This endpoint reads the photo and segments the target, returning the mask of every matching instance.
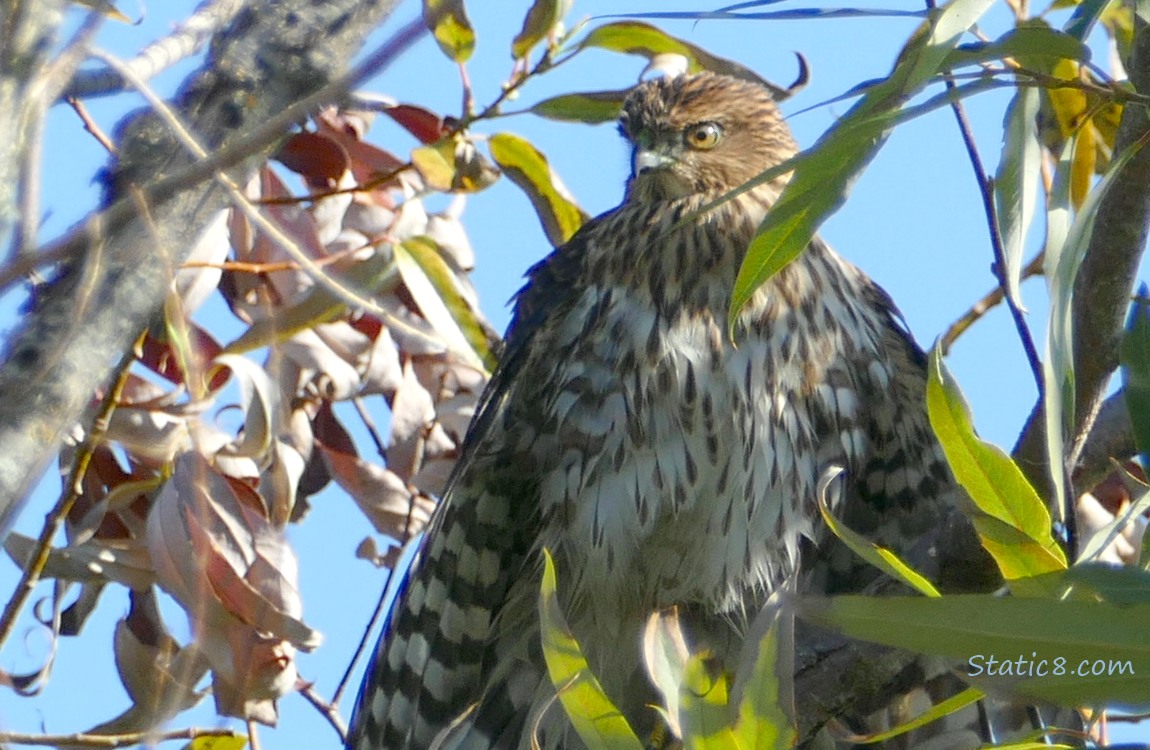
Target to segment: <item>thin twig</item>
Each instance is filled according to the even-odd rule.
[[[351,679],[355,666],[366,649],[370,639],[383,613],[384,607],[395,571],[394,568],[389,568],[381,593],[371,617],[361,636],[353,655],[329,703],[333,708],[337,707]]]
[[[335,730],[340,738],[341,744],[347,740],[347,727],[335,705],[324,700],[314,688],[314,683],[306,682],[297,687],[300,695],[318,710]]]
[[[143,196],[153,205],[163,202],[179,191],[190,188],[247,159],[280,138],[300,121],[322,106],[340,98],[361,82],[381,71],[426,33],[426,24],[419,18],[404,26],[359,64],[320,89],[286,107],[278,114],[208,156],[172,173],[140,186]],[[121,199],[104,211],[95,214],[82,226],[48,246],[32,259],[19,259],[0,270],[0,289],[21,278],[31,268],[58,262],[86,249],[90,227],[97,226],[104,232],[112,235],[136,215],[134,201]]]
[[[23,571],[19,583],[0,616],[0,649],[4,645],[11,634],[19,614],[40,579],[51,552],[52,542],[75,503],[83,492],[83,481],[97,446],[101,443],[109,425],[110,418],[120,399],[129,378],[130,368],[134,358],[134,351],[129,351],[122,357],[118,366],[116,379],[100,405],[87,436],[76,452],[68,482],[59,500],[47,516],[33,553]]]
[[[82,101],[73,97],[68,97],[66,100],[79,117],[84,126],[85,131],[89,132],[105,149],[109,154],[113,156],[117,154],[117,149],[115,145],[99,126],[91,117]]]
[[[244,215],[292,258],[317,283],[348,304],[368,310],[395,328],[421,335],[411,325],[344,284],[328,273],[279,227],[262,214],[247,198],[239,185],[223,171],[215,171],[211,176],[227,192],[233,203]],[[183,123],[176,112],[153,91],[146,82],[139,79],[115,57],[100,50],[93,50],[92,54],[120,72],[129,83],[136,87],[185,148],[201,163],[208,163],[212,156]]]
[[[253,719],[248,719],[246,723],[248,734],[247,739],[251,750],[261,750],[261,744],[259,738],[257,726]]]
[[[362,397],[357,397],[351,400],[355,408],[376,447],[378,453],[386,462],[387,456],[386,445],[381,436],[374,420],[364,405]]]
[[[202,728],[192,727],[183,729],[160,732],[138,732],[118,734],[94,734],[80,733],[64,735],[37,734],[9,732],[0,732],[0,743],[7,744],[53,746],[65,746],[72,745],[97,748],[115,748],[146,744],[150,745],[166,741],[181,740],[189,741],[202,737],[244,737],[238,731],[227,728]]]
[[[179,62],[199,52],[216,32],[228,24],[245,5],[244,0],[210,0],[199,5],[190,17],[177,25],[171,34],[151,42],[126,63],[140,79],[148,80]],[[99,70],[86,70],[79,73],[70,81],[64,93],[67,98],[101,96],[119,93],[126,89],[125,79],[112,68]]]
[[[949,327],[940,340],[940,347],[944,356],[949,354],[951,348],[958,338],[987,313],[1003,301],[1005,294],[1001,286],[997,286],[986,294]],[[1022,268],[1020,279],[1024,280],[1036,275],[1041,275],[1043,270],[1044,252],[1040,251]]]
[[[950,103],[978,183],[995,259],[993,270],[1003,292],[1007,289],[1005,251],[997,222],[992,189],[975,142],[972,130],[960,100],[953,98]],[[1045,386],[1041,362],[1031,333],[1022,312],[1014,300],[1005,294],[1005,299],[1021,341],[1040,399],[1045,391]],[[943,77],[947,90],[953,92],[958,86],[949,72],[944,72]],[[927,6],[933,10],[936,6],[935,0],[926,0]]]

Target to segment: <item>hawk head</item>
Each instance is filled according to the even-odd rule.
[[[772,92],[757,83],[705,71],[694,75],[655,79],[638,85],[625,100],[619,124],[620,131],[632,146],[632,171],[627,190],[627,201],[652,201],[672,199],[695,194],[720,194],[735,188],[796,153],[797,147],[777,108]]]

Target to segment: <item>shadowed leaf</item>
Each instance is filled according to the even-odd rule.
[[[1150,663],[1150,642],[1145,635],[1145,624],[1150,616],[1150,605],[1122,606],[1101,602],[1005,597],[990,595],[956,595],[934,599],[903,597],[883,598],[851,596],[799,601],[799,616],[853,637],[920,652],[944,655],[965,663],[967,675],[976,686],[992,694],[1012,694],[1072,707],[1107,703],[1128,706],[1150,705],[1150,674],[1143,665]]]
[[[630,89],[623,90],[570,93],[549,98],[534,105],[529,111],[540,116],[554,120],[595,124],[612,121],[618,117],[625,99]]]

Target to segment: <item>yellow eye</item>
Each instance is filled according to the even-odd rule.
[[[699,150],[708,150],[716,146],[720,140],[723,132],[721,126],[713,122],[704,122],[689,127],[685,134],[687,146]]]

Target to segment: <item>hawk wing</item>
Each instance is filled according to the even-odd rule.
[[[528,282],[518,293],[501,360],[479,403],[460,458],[376,651],[356,704],[347,743],[348,750],[378,750],[428,746],[435,737],[459,718],[461,707],[474,706],[483,696],[486,668],[491,666],[492,628],[515,581],[520,577],[534,537],[539,477],[523,448],[538,394],[533,379],[521,377],[533,352],[556,357],[540,339],[550,316],[568,305],[578,276],[583,250],[600,220],[589,222],[566,244],[528,271]]]

